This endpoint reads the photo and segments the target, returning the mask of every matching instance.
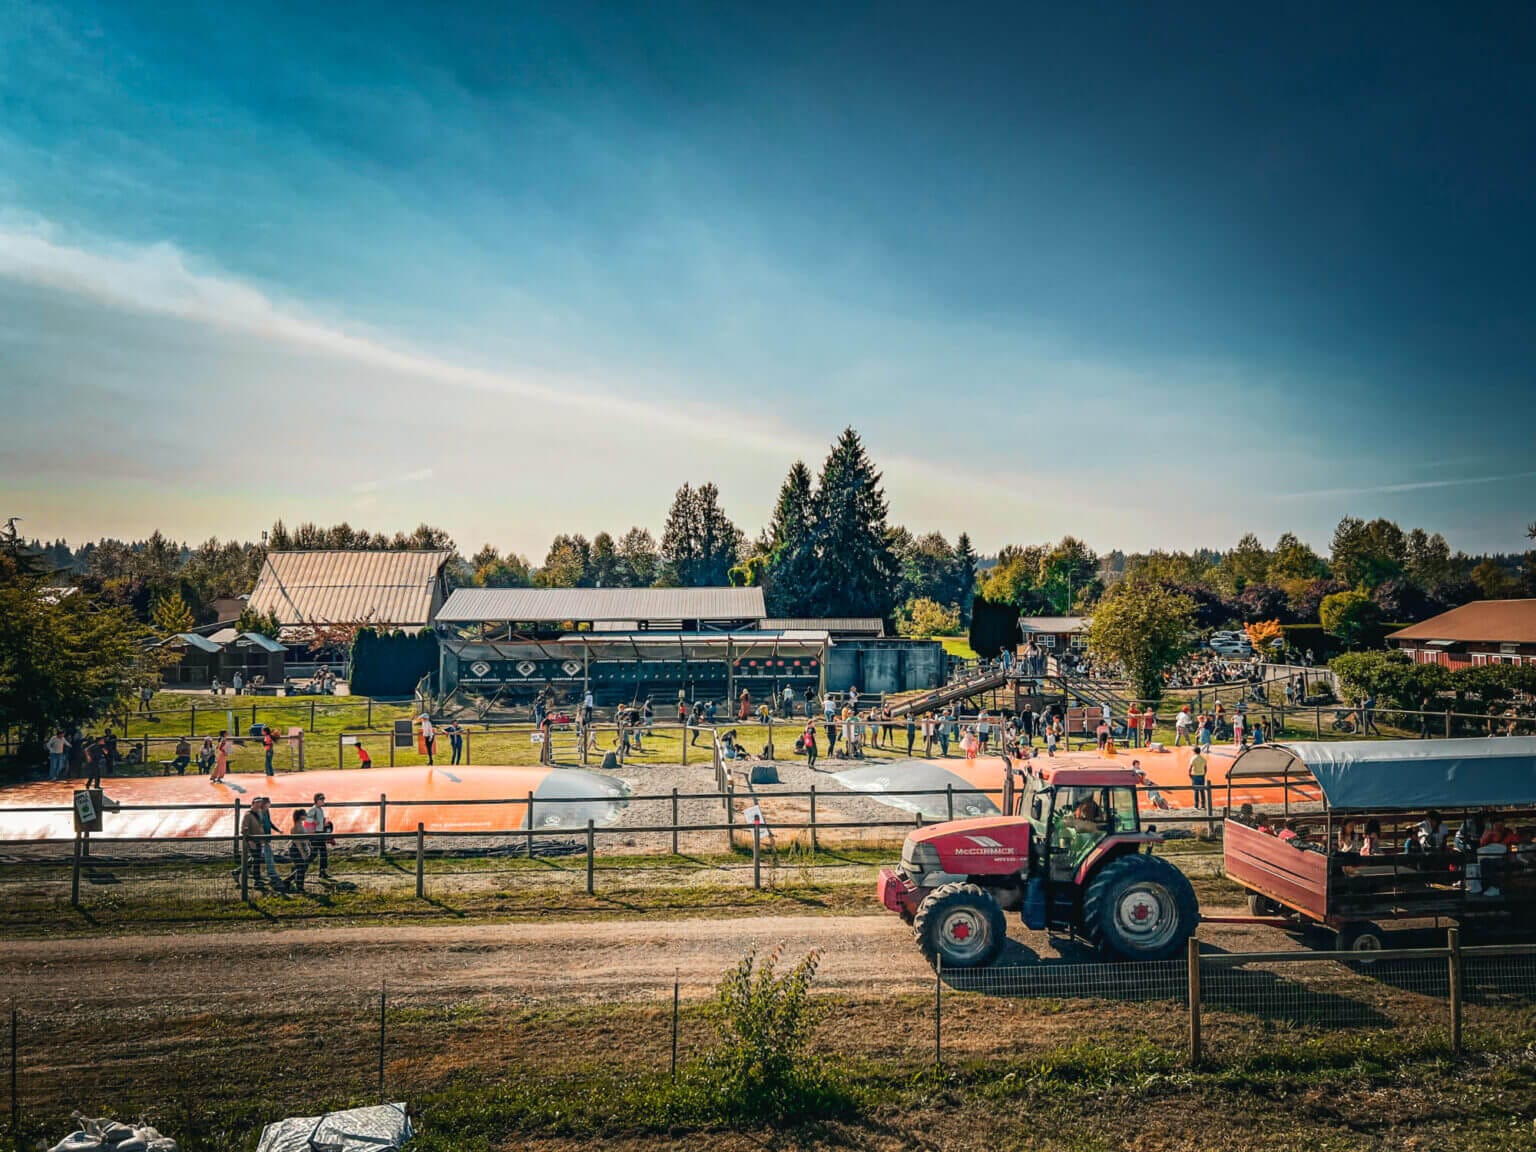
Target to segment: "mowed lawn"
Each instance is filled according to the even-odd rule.
[[[235,738],[241,743],[231,761],[231,771],[261,771],[263,758],[260,741],[247,735],[252,724],[267,724],[281,737],[293,729],[304,729],[306,769],[355,768],[360,764],[354,745],[360,742],[377,765],[424,765],[427,758],[414,747],[391,749],[393,722],[413,717],[415,711],[408,702],[372,701],[359,697],[315,697],[269,698],[159,693],[151,702],[153,712],[130,714],[124,746],[148,736],[150,740],[148,760],[151,766],[174,755],[174,743],[179,735],[195,735],[194,754],[202,736],[215,736],[233,721]],[[468,763],[523,766],[540,763],[540,749],[532,723],[492,726],[460,721],[467,734]],[[708,733],[681,731],[674,720],[658,715],[655,731],[642,736],[642,750],[628,753],[632,763],[675,764],[687,759],[689,763],[708,763],[712,757]],[[735,730],[742,745],[756,753],[772,739],[778,758],[793,756],[793,745],[805,720],[775,721],[771,727],[721,717],[716,727]],[[566,766],[582,762],[577,735],[573,729],[557,729],[553,736],[555,761]],[[599,722],[587,762],[596,767],[604,752],[617,746],[617,734],[613,724]],[[297,767],[296,752],[285,746],[276,756],[280,771]],[[449,739],[439,734],[435,759],[440,763],[450,760]],[[868,757],[896,756],[898,751],[866,747]],[[897,733],[903,756],[905,738]]]

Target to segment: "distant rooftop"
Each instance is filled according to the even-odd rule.
[[[436,618],[443,623],[508,622],[545,623],[575,622],[720,621],[761,621],[766,615],[762,588],[702,587],[688,588],[605,589],[601,588],[509,589],[464,588],[453,591]]]

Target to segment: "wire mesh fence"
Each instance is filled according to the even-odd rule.
[[[407,971],[373,988],[322,973],[296,951],[282,967],[158,971],[152,981],[128,959],[117,976],[86,984],[59,972],[39,976],[35,992],[12,1004],[12,1135],[18,1149],[58,1139],[72,1111],[153,1122],[189,1150],[249,1148],[264,1121],[389,1100],[405,1100],[428,1124],[459,1107],[467,1085],[527,1125],[552,1124],[561,1109],[582,1109],[595,1126],[649,1085],[700,1074],[723,1041],[711,975],[696,972],[665,981],[605,967],[534,980],[495,952],[437,974]],[[885,979],[827,971],[813,996],[820,1017],[807,1056],[906,1076],[936,1065],[1025,1069],[1029,1075],[1075,1075],[1076,1066],[1128,1060],[1163,1068],[1183,1063],[1189,1050],[1190,990],[1197,989],[1205,1065],[1217,1067],[1302,1060],[1444,1054],[1451,1046],[1453,969],[1445,957],[1423,956],[1369,962],[1298,953],[1295,959],[1217,953],[1204,956],[1197,985],[1185,960],[1138,964],[1039,963],[945,972],[908,971]],[[1536,952],[1466,950],[1461,977],[1468,1049],[1504,1049],[1536,1038]]]

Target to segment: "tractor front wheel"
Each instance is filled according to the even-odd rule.
[[[945,968],[969,968],[987,965],[995,959],[1006,939],[1006,925],[1002,909],[994,897],[979,885],[955,882],[938,887],[922,901],[913,919],[913,929],[920,949],[931,964],[941,962]]]
[[[1083,899],[1083,927],[1087,936],[1104,952],[1127,959],[1166,960],[1181,955],[1198,922],[1198,903],[1192,887],[1182,872],[1160,857],[1136,854],[1120,857],[1104,867],[1090,884]]]

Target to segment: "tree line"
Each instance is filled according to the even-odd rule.
[[[274,524],[260,543],[213,539],[191,547],[156,533],[138,543],[106,539],[73,549],[64,541],[28,545],[59,582],[72,583],[102,606],[127,608],[135,619],[167,633],[212,621],[215,601],[251,592],[268,549],[440,549],[453,553],[447,576],[453,586],[537,587],[760,586],[772,616],[881,617],[909,636],[964,632],[977,601],[1022,615],[1087,615],[1123,585],[1155,585],[1188,602],[1196,629],[1274,620],[1284,625],[1332,625],[1354,643],[1390,624],[1409,624],[1473,599],[1536,595],[1536,553],[1474,557],[1452,551],[1442,535],[1380,519],[1342,518],[1324,555],[1289,531],[1267,546],[1250,532],[1228,549],[1101,554],[1072,534],[1056,542],[1008,545],[993,557],[978,556],[964,531],[952,543],[940,532],[917,535],[890,521],[882,475],[852,428],[840,434],[817,472],[796,460],[783,480],[767,527],[751,538],[730,519],[714,483],[684,484],[675,494],[658,538],[644,525],[619,533],[557,534],[540,563],[488,543],[465,559],[445,530],[423,523],[411,532],[377,533],[350,525]],[[1333,597],[1328,621],[1322,603]]]

